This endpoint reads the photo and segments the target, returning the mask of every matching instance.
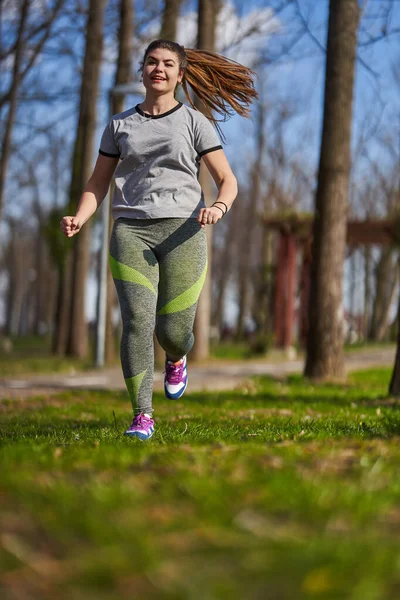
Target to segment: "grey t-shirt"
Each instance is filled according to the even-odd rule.
[[[137,106],[120,114],[113,116],[103,132],[99,151],[102,155],[121,158],[114,173],[115,187],[112,205],[112,218],[162,218],[166,217],[185,218],[196,218],[200,209],[205,206],[203,194],[198,179],[201,157],[207,153],[222,148],[217,132],[205,116],[201,113],[179,102],[176,107],[165,113],[154,116],[146,114]]]

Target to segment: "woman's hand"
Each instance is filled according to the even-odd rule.
[[[201,209],[197,219],[203,229],[207,224],[214,224],[218,222],[222,218],[223,214],[223,209],[220,209],[215,206],[207,208]]]
[[[80,219],[75,216],[66,216],[61,219],[60,226],[61,230],[67,237],[71,237],[79,232],[83,224]]]

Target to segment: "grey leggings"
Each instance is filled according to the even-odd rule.
[[[123,373],[135,416],[141,412],[153,414],[152,397],[154,374],[154,349],[153,338],[154,330],[161,346],[169,356],[178,359],[188,353],[194,344],[193,326],[197,302],[206,276],[207,266],[207,248],[205,231],[195,219],[170,218],[156,219],[135,219],[119,218],[114,223],[110,244],[110,265],[119,300],[123,327],[121,341],[120,354]]]

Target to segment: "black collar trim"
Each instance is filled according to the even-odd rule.
[[[167,112],[156,115],[152,115],[144,112],[139,106],[139,104],[135,105],[135,110],[142,116],[151,119],[157,119],[165,117],[171,114],[179,109],[183,105],[180,101],[175,107],[168,111]]]

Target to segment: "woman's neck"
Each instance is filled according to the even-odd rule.
[[[172,109],[179,104],[173,96],[161,96],[153,98],[146,97],[145,99],[139,106],[142,111],[155,116],[167,112]]]

